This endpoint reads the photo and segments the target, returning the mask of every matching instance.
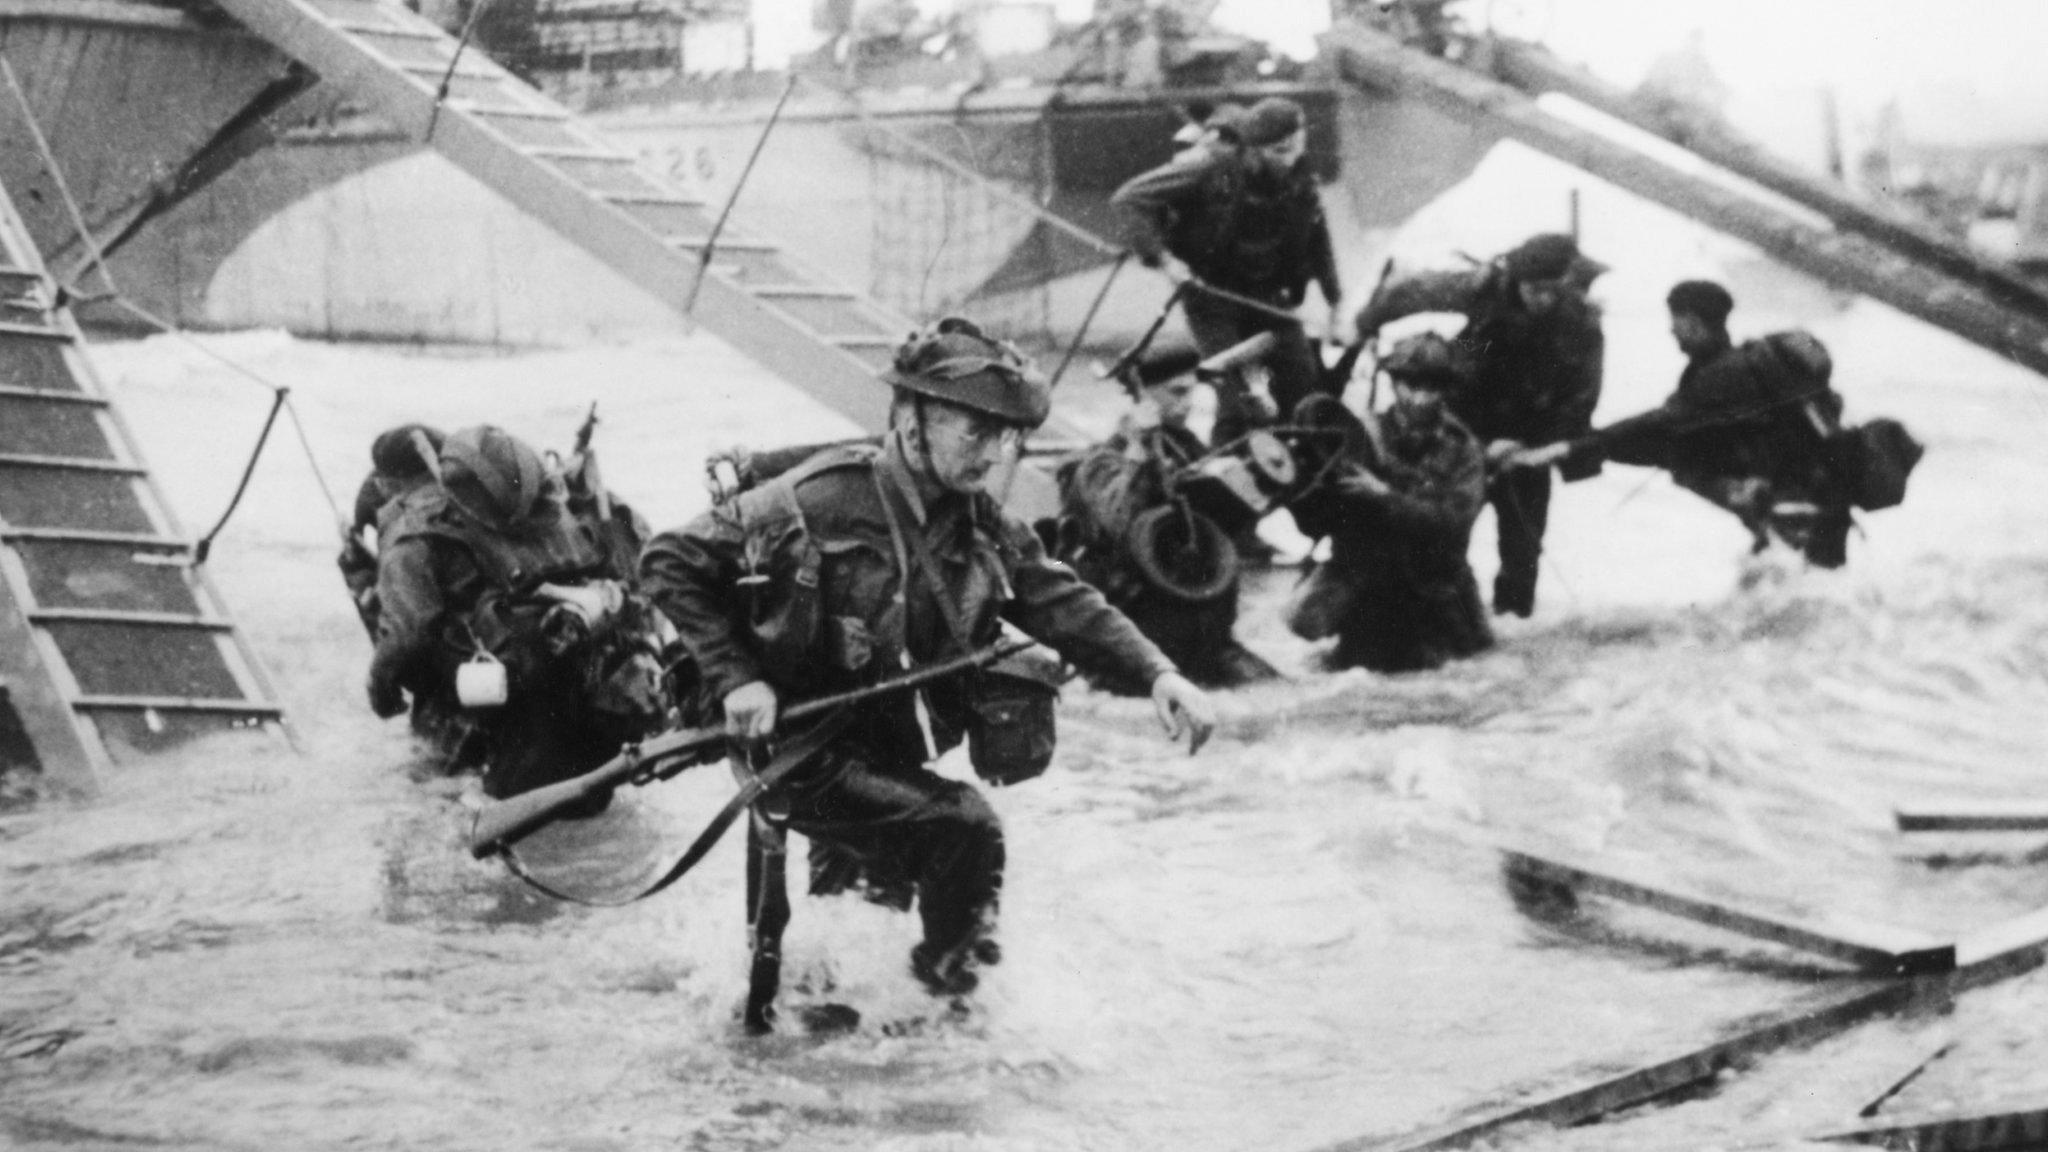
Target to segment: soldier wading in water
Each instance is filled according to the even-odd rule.
[[[1170,733],[1201,743],[1214,727],[1212,704],[1132,624],[1063,564],[1048,559],[1034,531],[1001,508],[987,486],[1012,466],[1023,436],[1049,414],[1049,385],[1016,351],[963,320],[949,319],[910,337],[881,378],[894,389],[890,431],[879,445],[835,446],[652,542],[642,558],[643,586],[672,621],[695,664],[700,697],[715,704],[732,739],[754,747],[760,772],[790,770],[756,808],[756,821],[810,840],[813,894],[860,889],[877,902],[920,911],[924,938],[911,950],[910,969],[933,995],[960,996],[976,988],[976,969],[1000,959],[993,928],[1006,855],[998,817],[976,788],[931,772],[926,765],[966,738],[979,774],[997,784],[1030,777],[1050,756],[1051,688],[1002,665],[783,729],[777,714],[788,703],[868,685],[991,643],[1007,622],[1081,666],[1144,680]],[[787,919],[776,854],[750,911],[758,962]],[[772,1026],[772,994],[756,986],[745,1023],[757,1032]]]

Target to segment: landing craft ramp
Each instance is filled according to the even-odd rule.
[[[132,439],[95,381],[70,314],[56,304],[55,286],[4,188],[0,186],[0,682],[4,682],[5,725],[26,735],[32,764],[52,780],[86,791],[105,765],[192,735],[228,729],[280,726],[283,719],[256,663],[203,573],[190,563],[190,548],[137,455]]]
[[[1819,215],[1819,223],[1760,194],[1736,190],[1724,181],[1684,170],[1620,141],[1579,126],[1540,107],[1529,91],[1408,47],[1393,38],[1357,24],[1341,24],[1325,35],[1324,45],[1343,78],[1363,87],[1419,100],[1461,120],[1489,128],[1734,237],[1750,242],[1787,265],[1879,300],[2048,376],[2048,311],[2033,298],[2033,289],[1987,278],[1982,271],[1847,212],[1847,203],[1808,195],[1803,206]],[[1531,64],[1522,77],[1534,85],[1540,81]],[[1756,165],[1746,165],[1752,178],[1763,173]],[[1773,190],[1788,195],[1788,185]]]
[[[910,323],[851,292],[822,285],[774,246],[730,227],[717,236],[714,259],[698,284],[699,261],[716,224],[716,210],[615,148],[559,106],[478,52],[458,52],[458,41],[418,15],[379,0],[217,0],[217,6],[255,34],[435,150],[519,207],[657,297],[680,305],[696,291],[694,319],[762,365],[872,431],[884,425],[888,395],[873,379]],[[437,97],[445,77],[446,100]]]

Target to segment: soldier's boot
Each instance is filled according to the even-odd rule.
[[[979,981],[978,968],[999,964],[1002,957],[1000,946],[993,938],[979,937],[949,949],[942,949],[923,941],[911,949],[910,964],[913,974],[933,996],[966,996],[977,988]]]
[[[1537,570],[1534,563],[1524,565],[1519,563],[1511,567],[1505,567],[1496,575],[1493,586],[1493,611],[1500,615],[1511,614],[1527,619],[1533,612],[1536,594]]]

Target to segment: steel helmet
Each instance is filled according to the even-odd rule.
[[[1050,384],[1013,345],[987,337],[974,322],[951,316],[913,334],[898,348],[892,366],[881,374],[881,379],[895,388],[980,412],[1027,429],[1041,426],[1051,410]]]
[[[424,438],[430,448],[438,455],[445,443],[445,433],[425,424],[411,423],[394,427],[381,434],[372,442],[371,457],[374,470],[386,476],[404,479],[427,476],[430,471],[430,462],[423,457],[418,446],[418,438]]]
[[[1401,339],[1379,362],[1379,367],[1396,379],[1415,386],[1441,388],[1455,384],[1459,377],[1453,346],[1442,336],[1431,331]]]
[[[529,519],[546,489],[548,478],[544,461],[533,448],[495,426],[481,425],[460,430],[448,436],[441,452],[442,484],[450,499],[465,512],[487,526],[505,529]]]

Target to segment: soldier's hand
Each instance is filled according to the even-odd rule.
[[[1510,467],[1525,468],[1543,468],[1564,460],[1570,453],[1570,443],[1560,442],[1535,448],[1524,449],[1509,456],[1506,462]]]
[[[1158,266],[1173,283],[1180,284],[1194,279],[1194,274],[1188,265],[1177,257],[1170,254],[1163,254]]]
[[[748,742],[759,742],[773,733],[778,717],[779,701],[773,689],[763,681],[751,681],[733,690],[723,698],[726,734],[733,739]]]
[[[1505,466],[1515,455],[1526,451],[1526,446],[1518,441],[1510,439],[1501,439],[1493,441],[1487,445],[1485,452],[1487,463],[1498,466]]]
[[[1152,696],[1158,715],[1170,738],[1177,741],[1185,732],[1189,737],[1189,751],[1192,756],[1208,740],[1216,725],[1216,717],[1213,704],[1204,692],[1177,672],[1169,672],[1157,678],[1152,685]]]
[[[1332,303],[1329,310],[1328,327],[1328,339],[1331,344],[1347,347],[1358,342],[1360,333],[1354,317],[1345,313],[1338,304]]]
[[[379,718],[391,718],[405,711],[406,703],[404,693],[397,684],[374,675],[368,682],[368,698],[371,709]]]
[[[1332,481],[1333,490],[1343,495],[1362,498],[1375,498],[1387,495],[1391,490],[1384,480],[1374,473],[1358,467]]]

